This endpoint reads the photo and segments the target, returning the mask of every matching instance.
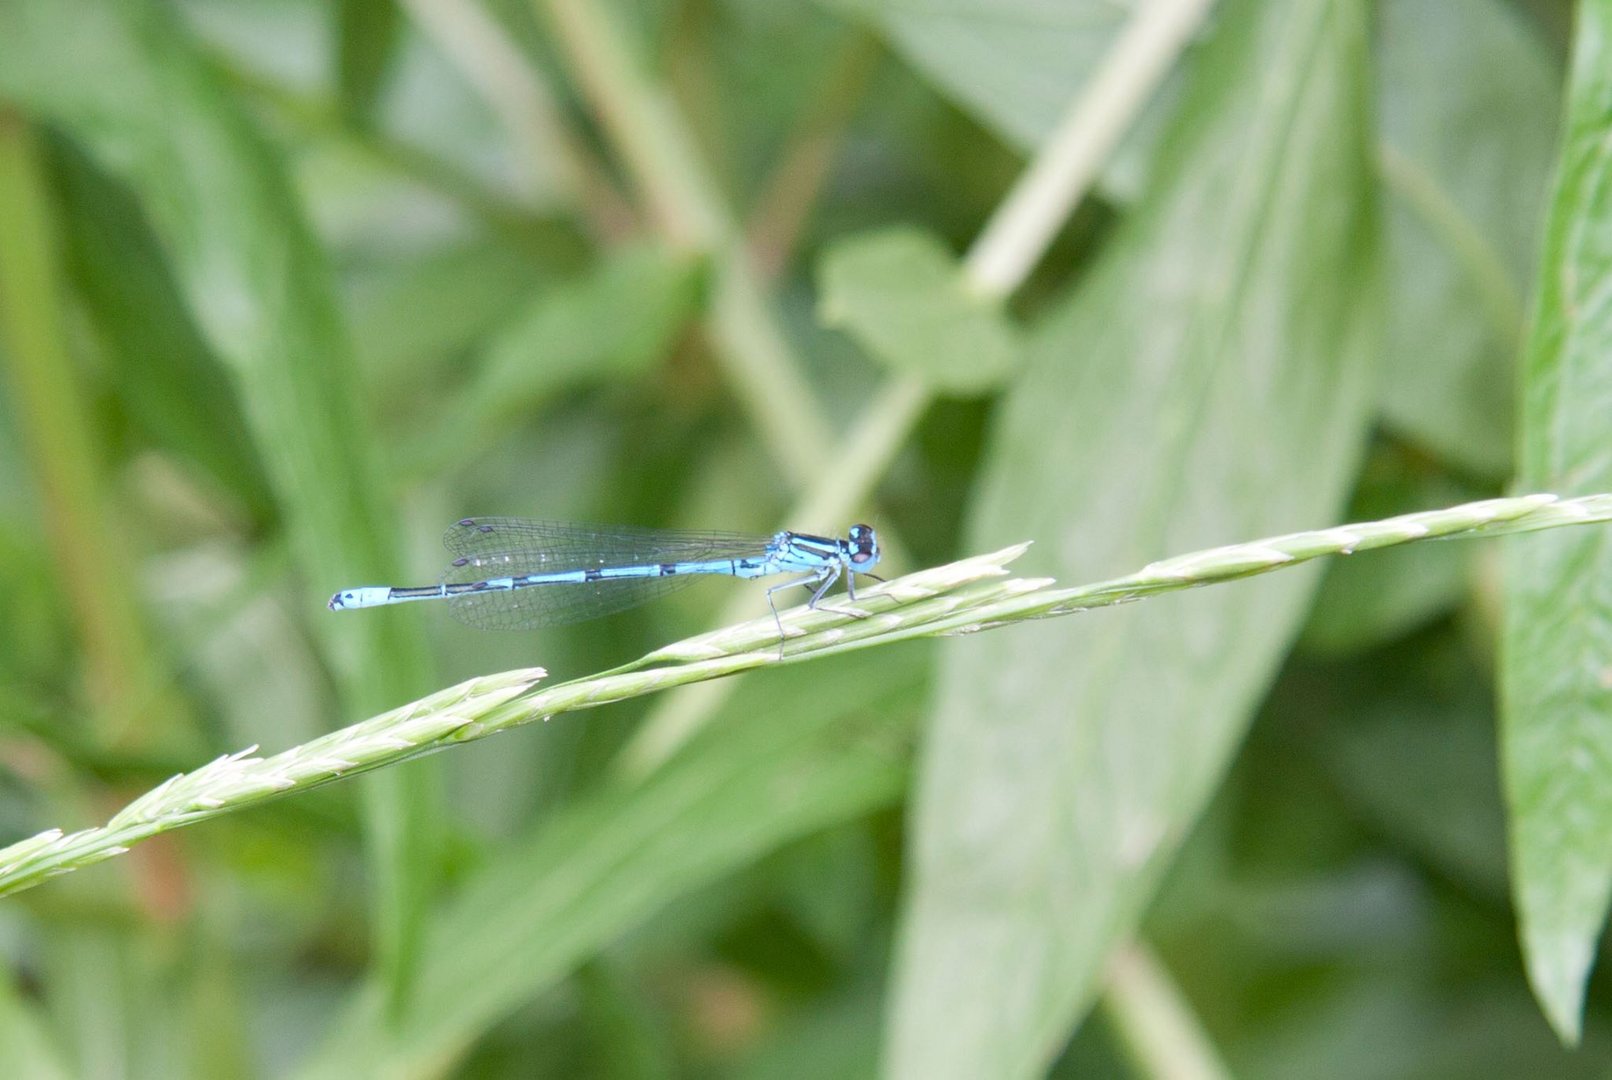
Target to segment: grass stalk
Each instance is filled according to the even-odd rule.
[[[771,616],[701,635],[652,652],[634,664],[549,687],[539,687],[542,669],[521,669],[474,679],[268,758],[253,756],[254,747],[169,779],[124,808],[105,825],[67,834],[55,828],[0,850],[0,896],[124,853],[132,844],[163,832],[540,720],[761,668],[917,638],[969,633],[1035,619],[1074,614],[1175,591],[1226,582],[1293,566],[1327,555],[1347,554],[1424,540],[1509,534],[1612,520],[1612,493],[1569,499],[1540,494],[1493,500],[1209,549],[1152,563],[1131,575],[1084,586],[1054,590],[1049,579],[1010,577],[1005,567],[1028,547],[1023,544],[902,577],[875,587],[859,598],[858,611],[796,608],[782,614],[787,637],[781,650]]]
[[[964,267],[968,280],[985,295],[1006,297],[1018,289],[1087,190],[1207,15],[1213,0],[1148,0],[1138,6],[1044,146],[997,209],[968,254]]]
[[[1103,1004],[1115,1030],[1139,1075],[1164,1080],[1225,1080],[1231,1076],[1190,1007],[1159,958],[1139,942],[1120,949],[1109,961]]]

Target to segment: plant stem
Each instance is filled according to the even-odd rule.
[[[1230,1076],[1206,1033],[1158,957],[1139,941],[1118,950],[1109,962],[1103,1003],[1117,1033],[1141,1076],[1167,1080],[1221,1080]]]
[[[844,131],[858,109],[883,50],[868,32],[856,29],[842,47],[823,84],[751,208],[745,230],[756,271],[766,280],[775,280],[789,262],[836,155]]]
[[[1019,288],[1098,174],[1100,168],[1168,71],[1175,58],[1206,15],[1211,0],[1150,0],[1137,10],[1089,82],[994,213],[962,261],[965,280],[982,294],[1005,298]],[[932,391],[911,376],[888,380],[829,466],[822,471],[823,483],[806,494],[801,505],[809,510],[859,505],[887,468],[932,399]]]
[[[1150,0],[1138,7],[1054,132],[986,226],[964,261],[967,279],[985,295],[1005,297],[1016,291],[1095,179],[1123,136],[1206,16],[1212,0]]]
[[[751,416],[791,484],[802,488],[820,473],[822,447],[832,444],[831,430],[803,373],[804,368],[767,301],[744,239],[715,182],[699,156],[695,139],[667,89],[655,81],[632,51],[611,5],[600,0],[541,0],[539,8],[549,21],[579,83],[665,237],[675,243],[701,251],[711,260],[713,273],[710,316],[717,355],[730,383]]]

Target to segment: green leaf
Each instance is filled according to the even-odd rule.
[[[159,245],[130,190],[101,169],[69,140],[57,138],[50,141],[53,176],[61,201],[69,273],[94,319],[103,346],[114,360],[110,370],[117,393],[145,436],[155,444],[200,467],[218,485],[240,500],[262,524],[275,514],[267,476],[251,442],[240,438],[246,420],[230,379],[192,321]]]
[[[923,674],[922,653],[905,649],[779,671],[769,679],[748,681],[720,718],[641,785],[618,781],[573,804],[510,850],[493,854],[487,867],[434,923],[418,989],[405,1014],[389,1020],[372,992],[348,1012],[310,1070],[315,1075],[352,1075],[356,1066],[369,1073],[449,1056],[517,1007],[558,982],[583,960],[686,892],[716,880],[786,842],[894,803],[905,789],[912,708]]]
[[[1215,32],[1199,56],[1150,189],[1070,302],[1040,331],[1027,368],[999,415],[970,544],[1033,537],[1032,565],[1066,580],[1094,580],[1173,550],[1337,517],[1356,468],[1374,390],[1375,230],[1367,171],[1366,11],[1352,0],[1264,3],[1236,0],[1221,7]],[[1009,630],[947,650],[913,815],[917,830],[896,966],[886,1069],[894,1077],[1038,1076],[1091,1002],[1108,951],[1131,932],[1160,875],[1216,785],[1303,614],[1317,576],[1300,570],[1276,580],[1172,598],[1028,631]]]
[[[471,348],[511,317],[537,288],[552,287],[556,274],[538,265],[520,250],[497,240],[478,240],[441,248],[408,260],[388,260],[372,266],[357,267],[343,277],[350,291],[352,332],[366,386],[385,399],[395,398],[439,377],[439,368]]]
[[[663,359],[700,309],[705,274],[700,258],[651,244],[616,252],[577,281],[539,291],[490,340],[473,381],[440,428],[440,437],[417,457],[432,469],[457,467],[464,453],[505,432],[517,420],[530,415],[560,392],[581,385],[632,381]],[[464,431],[480,432],[477,443],[467,444]]]
[[[1492,0],[1453,5],[1440,0],[1387,0],[1378,28],[1381,171],[1386,191],[1385,219],[1389,312],[1383,370],[1382,407],[1387,424],[1459,467],[1500,478],[1511,469],[1515,359],[1522,344],[1525,298],[1531,284],[1541,210],[1555,147],[1559,113],[1559,75],[1547,48],[1512,5]]]
[[[43,1020],[17,992],[9,972],[0,981],[0,1069],[5,1075],[53,1080],[71,1076],[72,1072],[48,1036]]]
[[[1600,528],[1532,544],[1508,544],[1506,613],[1502,657],[1504,779],[1511,822],[1513,888],[1529,977],[1551,1023],[1564,1040],[1578,1040],[1585,984],[1612,895],[1612,681],[1607,675],[1612,652],[1612,535]],[[1612,1],[1588,0],[1579,7],[1564,143],[1545,231],[1537,308],[1524,361],[1519,462],[1522,479],[1547,481],[1568,492],[1612,479],[1607,420],[1612,413],[1612,310],[1601,299],[1612,264],[1612,208],[1607,195],[1612,177],[1605,148],[1612,135]]]
[[[1306,751],[1331,778],[1357,815],[1399,846],[1450,877],[1498,902],[1507,888],[1504,815],[1499,784],[1492,684],[1456,627],[1448,625],[1334,668],[1305,664],[1274,698],[1271,708],[1283,712]],[[1410,545],[1435,550],[1448,545]]]
[[[1134,0],[894,0],[824,0],[836,8],[877,28],[895,50],[1001,138],[1027,151],[1039,145],[1060,119],[1069,103],[1136,4]]]
[[[588,1055],[590,1071],[602,1079],[636,1080],[675,1077],[678,1073],[671,1037],[640,979],[635,979],[632,971],[607,954],[580,968],[574,981],[579,993],[581,1018],[588,1031]]]
[[[644,245],[614,253],[580,280],[536,295],[491,341],[470,393],[481,420],[496,420],[533,409],[556,391],[583,381],[628,381],[661,360],[699,310],[704,274],[699,258],[656,245]]]
[[[70,347],[55,211],[38,138],[16,112],[0,106],[0,339],[4,345],[7,400],[28,458],[28,481],[39,502],[38,512],[50,524],[50,555],[43,562],[62,595],[82,660],[75,675],[85,686],[84,703],[95,738],[108,746],[174,749],[195,745],[189,714],[179,702],[161,689],[171,676],[155,648],[135,589],[129,551],[109,506],[104,447]]]
[[[823,1077],[876,1077],[879,1049],[880,986],[867,978],[805,1015],[786,1015],[780,1018],[768,1040],[756,1043],[728,1075],[734,1080],[819,1080]]]
[[[284,169],[168,6],[145,0],[91,0],[68,7],[49,0],[20,0],[0,6],[0,95],[61,126],[135,192],[167,253],[178,285],[206,342],[235,376],[250,430],[282,506],[312,612],[335,584],[357,577],[392,578],[397,566],[391,515],[384,511],[349,344],[342,327],[326,262],[300,212]],[[432,850],[443,819],[428,773],[417,768],[386,773],[369,786],[377,877],[380,962],[398,992],[406,982],[421,910],[439,869]],[[423,640],[408,621],[375,619],[337,629],[321,621],[354,711],[371,713],[422,686],[430,676]]]
[[[823,323],[844,330],[871,355],[897,372],[915,376],[943,393],[966,394],[984,392],[1006,380],[1018,364],[1020,349],[1016,330],[997,299],[984,297],[969,287],[955,258],[939,239],[922,230],[898,227],[836,241],[825,254],[819,267],[820,313]]]
[[[357,127],[368,127],[373,124],[375,110],[396,51],[402,19],[395,0],[338,0],[336,26],[337,88],[341,109],[348,122]]]

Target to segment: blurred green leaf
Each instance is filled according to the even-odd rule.
[[[897,372],[914,376],[943,392],[966,394],[983,392],[1005,381],[1018,364],[1020,350],[1016,331],[999,301],[971,291],[955,258],[939,239],[919,229],[898,227],[836,241],[824,255],[819,267],[820,313],[823,323],[844,330],[874,357]]]
[[[275,511],[267,477],[252,441],[240,438],[246,422],[229,377],[193,323],[161,249],[131,191],[101,169],[72,142],[60,137],[49,140],[53,178],[60,198],[69,272],[97,327],[102,345],[114,360],[110,372],[119,399],[152,443],[201,468],[216,485],[240,501],[259,524],[268,523]]]
[[[1502,665],[1504,778],[1511,821],[1513,889],[1530,980],[1548,1018],[1563,1040],[1576,1041],[1580,1033],[1584,988],[1612,896],[1612,622],[1612,534],[1599,527],[1533,544],[1508,544]],[[1564,139],[1539,268],[1540,294],[1525,356],[1519,453],[1520,483],[1544,483],[1568,493],[1612,481],[1608,420],[1612,413],[1612,309],[1602,300],[1612,261],[1606,146],[1612,135],[1612,1],[1588,0],[1580,4]]]
[[[469,394],[478,419],[493,422],[531,410],[559,390],[583,381],[598,382],[628,381],[661,360],[699,310],[704,276],[702,262],[690,254],[647,244],[613,253],[580,280],[539,294],[493,336]]]
[[[1317,748],[1342,782],[1346,782],[1366,815],[1382,829],[1441,870],[1482,889],[1505,888],[1504,818],[1496,782],[1496,757],[1486,690],[1481,682],[1468,681],[1468,708],[1452,709],[1444,701],[1430,701],[1421,687],[1411,699],[1378,703],[1376,715],[1339,716],[1340,727],[1318,730]]]
[[[1136,4],[1136,0],[821,0],[875,27],[898,52],[1000,137],[1026,151],[1039,145],[1068,108],[1069,103]]]
[[[179,988],[165,957],[145,927],[104,923],[77,927],[73,933],[52,933],[45,941],[41,967],[48,973],[51,991],[46,1000],[55,1027],[65,1041],[75,1076],[181,1076],[185,1049],[181,1041],[167,1037],[183,1010],[175,995]]]
[[[823,1077],[850,1079],[876,1077],[879,1047],[880,992],[882,988],[866,979],[805,1015],[783,1022],[757,1050],[727,1074],[730,1080],[818,1080]]]
[[[589,1072],[603,1080],[652,1080],[676,1077],[675,1056],[661,1019],[631,969],[607,954],[583,966],[577,973],[576,981],[590,1037]]]
[[[788,915],[791,921],[821,949],[850,962],[866,943],[867,930],[873,917],[877,857],[866,828],[839,829],[803,841],[758,865],[757,873],[765,880],[770,902]],[[834,880],[840,887],[827,894],[820,887],[823,880]]]
[[[1371,404],[1376,310],[1375,229],[1367,172],[1366,15],[1354,0],[1272,4],[1235,0],[1220,7],[1218,27],[1199,57],[1150,189],[1097,267],[1039,334],[1031,364],[1004,404],[974,518],[971,547],[1032,537],[1031,567],[1070,580],[1096,580],[1169,551],[1336,518],[1355,470]],[[886,1062],[891,1076],[1031,1076],[1044,1069],[1090,1001],[1108,950],[1129,932],[1173,852],[1209,796],[1301,618],[1316,577],[1291,573],[1283,579],[1157,600],[1139,608],[971,641],[948,650],[915,810],[918,831],[896,970]]]
[[[1511,5],[1495,0],[1452,5],[1442,0],[1385,0],[1377,30],[1381,171],[1387,192],[1385,220],[1389,313],[1381,404],[1388,424],[1455,464],[1486,476],[1503,477],[1511,470],[1515,358],[1523,338],[1524,303],[1531,281],[1544,194],[1556,142],[1559,111],[1558,71],[1544,43]]]
[[[498,240],[478,240],[444,247],[411,260],[392,259],[352,269],[347,276],[355,344],[366,383],[385,399],[416,389],[509,318],[535,290],[551,285],[554,275],[535,265],[527,254]]]
[[[1303,662],[1292,665],[1273,693],[1268,711],[1286,728],[1292,752],[1305,754],[1336,786],[1352,814],[1394,841],[1397,850],[1412,854],[1490,902],[1503,899],[1507,887],[1504,815],[1499,785],[1493,692],[1457,626],[1446,625],[1342,663]],[[1314,832],[1295,829],[1295,840],[1315,850]],[[1245,813],[1283,812],[1283,807],[1249,806]]]
[[[512,849],[494,854],[486,868],[435,922],[416,994],[405,1014],[388,1024],[372,992],[342,1018],[335,1038],[316,1056],[313,1074],[344,1076],[422,1061],[443,1061],[503,1016],[560,980],[581,961],[685,892],[722,876],[791,840],[894,803],[905,789],[912,706],[926,666],[921,650],[907,649],[782,670],[767,679],[747,681],[722,716],[645,782],[610,784],[565,809]]]
[[[65,1080],[72,1074],[47,1034],[43,1021],[32,1005],[21,998],[8,975],[0,978],[0,1071],[9,1076],[33,1078],[40,1080]]]
[[[312,612],[334,585],[354,577],[391,578],[396,568],[393,534],[373,465],[373,448],[327,266],[297,207],[284,169],[168,7],[144,0],[94,0],[69,7],[44,0],[0,4],[0,95],[60,125],[135,192],[169,255],[176,280],[206,341],[236,375],[251,431],[285,511],[293,546],[308,580],[301,592]],[[427,770],[389,770],[369,782],[373,852],[377,865],[377,938],[382,966],[395,991],[407,982],[420,912],[438,872],[434,848],[444,819]],[[355,713],[372,713],[408,696],[430,677],[422,639],[407,620],[377,619],[335,626],[320,622]]]
[[[49,685],[58,680],[65,683],[73,679],[70,660],[78,651],[72,642],[60,592],[51,577],[38,571],[50,562],[49,546],[33,521],[24,527],[0,517],[0,595],[6,596],[6,618],[0,621],[0,684],[15,692],[26,686]],[[3,725],[22,724],[22,718],[9,708],[0,710]],[[21,474],[0,468],[0,478]],[[0,368],[8,359],[0,349]],[[27,488],[20,482],[14,485],[25,492]],[[78,734],[83,730],[75,726],[71,730]]]
[[[1447,626],[1345,664],[1290,663],[1206,819],[1185,848],[1148,920],[1149,939],[1165,952],[1184,990],[1222,1046],[1236,1048],[1229,1061],[1236,1076],[1363,1078],[1598,1077],[1605,1074],[1607,1028],[1586,1032],[1585,1047],[1565,1049],[1551,1032],[1519,976],[1513,917],[1506,902],[1506,854],[1494,735],[1492,689],[1459,627]]]
[[[186,985],[190,995],[179,1003],[186,1013],[188,1039],[184,1041],[186,1062],[193,1076],[246,1076],[253,1072],[253,1057],[248,1037],[249,1025],[238,972],[234,966],[237,957],[226,947],[228,942],[205,932]]]
[[[377,104],[384,87],[400,36],[402,17],[395,0],[338,0],[335,29],[337,40],[337,79],[338,97],[343,115],[355,127],[364,128],[372,125]]]
[[[463,454],[475,453],[522,418],[528,418],[560,392],[585,384],[623,384],[643,375],[665,356],[701,309],[704,274],[700,258],[653,244],[614,252],[579,280],[540,291],[490,338],[476,375],[439,425],[439,437],[413,456],[433,472],[463,466]],[[480,433],[476,441],[465,440],[467,430]]]
[[[81,700],[95,738],[105,746],[194,750],[192,718],[182,702],[164,691],[170,673],[156,648],[135,587],[132,559],[109,497],[108,453],[85,381],[70,347],[57,207],[48,183],[43,151],[36,131],[12,110],[0,106],[0,340],[5,341],[5,385],[26,455],[25,469],[51,540],[43,567],[60,593],[80,656],[74,675],[83,685]]]

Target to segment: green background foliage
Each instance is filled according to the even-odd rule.
[[[1604,0],[801,0],[0,0],[0,844],[98,824],[167,777],[254,745],[273,755],[470,677],[542,665],[555,683],[616,667],[665,642],[766,611],[757,587],[712,581],[646,611],[523,635],[469,632],[427,604],[333,616],[322,603],[339,586],[432,580],[442,525],[472,512],[767,533],[877,524],[891,576],[1031,539],[1017,571],[1079,585],[1210,546],[1524,491],[1610,491],[1607,145],[1612,145],[1612,4]],[[1491,542],[1412,545],[952,641],[887,644],[587,709],[151,839],[122,858],[0,900],[0,1071],[13,1076],[1355,1076],[1598,1075],[1612,1038],[1612,1003],[1595,966],[1612,886],[1612,692],[1606,526]]]

